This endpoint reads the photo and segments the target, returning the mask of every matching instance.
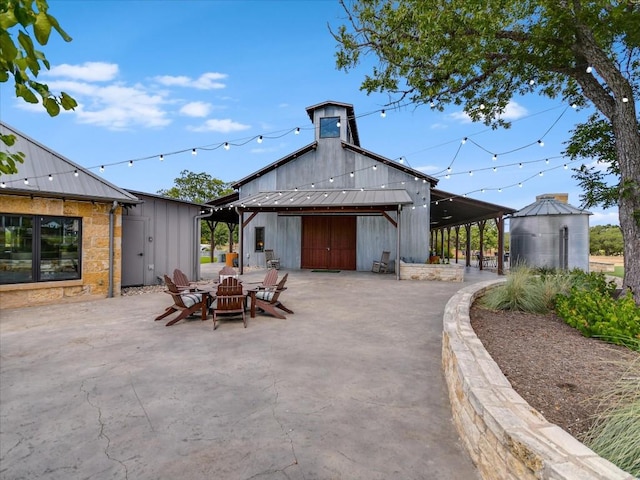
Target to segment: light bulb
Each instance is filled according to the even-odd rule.
[[[564,164],[563,167],[565,170],[568,169],[568,165],[566,164]]]
[[[24,184],[27,185],[29,184],[28,178],[25,178],[24,180]]]
[[[193,156],[196,156],[197,154],[197,150],[194,148],[193,148],[191,153],[192,153]]]
[[[263,137],[261,134],[257,139],[257,143],[261,144],[263,141]]]
[[[541,172],[543,171],[539,172],[539,176],[543,176],[543,172]]]
[[[101,165],[100,170],[100,172],[104,172],[105,168],[104,165]]]
[[[447,170],[448,173],[451,173],[452,169],[451,167],[448,167]]]
[[[622,101],[623,103],[627,103],[628,101],[628,97],[624,96],[622,99]]]
[[[545,159],[545,162],[548,166],[549,162],[549,159]]]
[[[497,172],[497,167],[493,167],[493,172]]]
[[[539,147],[543,147],[544,146],[544,142],[542,140],[538,140],[537,143],[541,146]]]
[[[533,86],[535,84],[535,80],[531,79],[529,82],[529,85]]]
[[[53,181],[53,177],[50,173],[48,177],[49,181]]]
[[[461,142],[463,144],[465,144],[467,141],[467,137],[464,137]]]
[[[159,157],[159,160],[162,161],[164,160],[164,155],[161,154]]]
[[[469,176],[473,176],[473,172],[471,171],[469,171]]]
[[[133,166],[133,162],[131,159],[128,163],[128,166],[131,167]]]
[[[523,168],[523,164],[521,163],[519,163],[519,168]]]
[[[382,111],[381,109],[380,115],[383,119],[384,118],[386,117],[386,113],[384,109]]]
[[[384,189],[385,188],[385,184],[382,184],[381,187],[382,188]]]
[[[311,185],[311,188],[315,188],[315,184],[313,182]]]
[[[332,183],[334,182],[334,178],[332,177],[331,176],[329,180],[331,184]]]
[[[373,167],[373,170],[375,170],[377,169],[377,165],[373,165],[372,169]]]
[[[524,184],[520,183],[519,182],[518,187],[522,187],[523,185]]]
[[[0,183],[0,188],[6,188],[6,184],[4,181]]]
[[[298,135],[300,133],[300,129],[298,126],[295,130],[295,135]]]
[[[225,150],[229,150],[230,148],[230,146],[228,142],[225,142],[223,147]]]
[[[496,161],[497,159],[497,154],[494,154],[492,158],[493,161]]]
[[[575,109],[577,108],[577,104],[576,103],[572,103],[571,106],[574,110]]]
[[[448,174],[444,176],[446,177],[444,178],[449,179],[450,177],[450,175]]]
[[[77,177],[79,176],[79,174],[77,170],[78,169],[74,170],[74,176]]]
[[[339,128],[341,125],[340,121],[337,121],[336,126],[337,127]]]
[[[588,66],[586,69],[586,73],[592,73],[593,69],[592,66]]]
[[[480,107],[479,105],[480,110],[484,110],[485,109],[485,105],[484,104],[480,104]]]
[[[430,107],[434,107],[435,105],[434,101],[432,100],[430,100]]]
[[[355,174],[354,174],[353,170],[351,173],[350,171],[350,177],[353,178]]]

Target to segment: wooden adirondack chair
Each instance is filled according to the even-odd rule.
[[[155,318],[156,321],[164,318],[175,312],[181,312],[178,316],[167,323],[166,326],[170,326],[187,317],[201,310],[202,314],[202,319],[205,320],[207,315],[207,304],[208,292],[204,291],[194,292],[184,292],[179,289],[169,276],[163,275],[167,289],[164,293],[171,294],[174,304],[166,308],[164,313]]]
[[[181,270],[176,268],[173,273],[173,281],[179,290],[184,290],[186,289],[194,291],[197,290],[196,282],[189,281],[188,277]]]
[[[237,315],[241,313],[245,329],[247,326],[245,311],[245,300],[246,296],[243,292],[242,284],[236,278],[228,277],[221,282],[217,287],[216,298],[212,306],[213,320],[213,328],[216,329],[216,321],[219,315],[233,314]]]
[[[232,267],[228,266],[224,266],[219,272],[218,277],[218,282],[221,283],[227,278],[233,278],[238,279],[238,275],[236,270]]]
[[[262,289],[262,288],[274,286],[277,284],[278,271],[273,268],[268,269],[262,282],[246,282],[249,284],[257,284],[257,286],[252,288]]]
[[[268,313],[278,318],[285,319],[286,317],[275,309],[277,308],[291,314],[295,313],[283,305],[279,299],[280,294],[286,289],[285,284],[288,277],[288,272],[282,278],[278,284],[272,287],[266,287],[257,291],[255,294],[255,308],[261,310],[266,313]]]

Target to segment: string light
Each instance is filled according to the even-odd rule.
[[[133,162],[131,159],[128,163],[128,166],[131,167],[133,166]]]
[[[624,103],[628,103],[628,97],[624,96],[622,98],[622,102]]]
[[[164,159],[164,155],[162,154],[159,156],[159,160],[162,162]]]
[[[223,147],[225,150],[229,150],[230,148],[230,144],[227,142],[225,142]]]
[[[53,181],[53,177],[50,173],[48,176],[49,181]]]
[[[382,109],[380,113],[380,115],[383,119],[384,118],[386,117],[386,113],[384,109]]]
[[[461,144],[466,144],[467,140],[468,140],[467,137],[464,137],[461,142]]]
[[[105,169],[104,165],[101,165],[100,168],[100,172],[104,172],[105,170]]]
[[[27,185],[29,184],[29,182],[28,178],[25,178],[24,180],[24,184]]]
[[[6,184],[3,180],[0,184],[0,188],[6,188]]]
[[[77,169],[75,169],[74,172],[74,176],[77,177],[79,176],[79,173]]]
[[[593,70],[592,66],[588,66],[586,69],[586,73],[590,73],[588,74],[592,73]]]
[[[539,147],[542,147],[544,146],[544,143],[541,139],[536,142],[541,146]]]
[[[495,161],[497,160],[497,154],[495,154],[492,156],[492,160]]]
[[[352,170],[350,173],[350,177],[352,178],[356,175],[355,174]]]
[[[194,157],[195,156],[197,155],[197,151],[196,148],[193,148],[191,153]]]
[[[263,137],[261,134],[259,137],[258,135],[257,142],[257,143],[261,144],[263,141]]]
[[[294,132],[296,134],[294,135],[299,135],[300,133],[300,129],[301,128],[297,127]]]
[[[334,182],[334,178],[332,177],[330,177],[329,182],[332,183]]]

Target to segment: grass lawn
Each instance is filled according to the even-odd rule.
[[[624,276],[624,268],[625,267],[616,265],[614,268],[614,272],[611,272],[610,274],[617,277],[623,278]]]

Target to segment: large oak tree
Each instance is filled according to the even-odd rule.
[[[371,73],[364,78],[361,88],[367,92],[388,92],[391,96],[391,103],[410,102],[429,105],[441,110],[448,104],[462,105],[472,119],[496,126],[503,125],[500,115],[514,95],[537,94],[553,98],[560,97],[579,106],[592,105],[610,127],[615,145],[615,171],[619,172],[617,195],[620,224],[624,238],[625,286],[632,289],[636,302],[640,304],[640,134],[636,111],[640,74],[640,1],[596,0],[356,0],[348,3],[340,0],[348,16],[347,22],[332,32],[338,43],[337,67],[346,71],[359,64],[362,57],[371,54],[378,59]]]

